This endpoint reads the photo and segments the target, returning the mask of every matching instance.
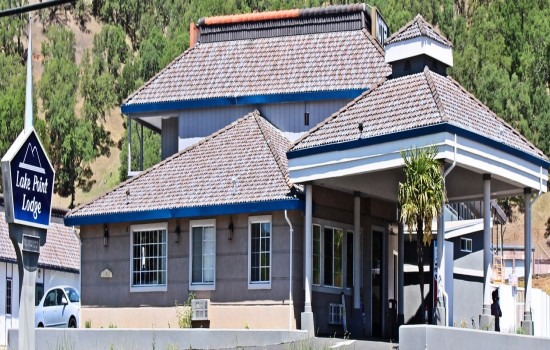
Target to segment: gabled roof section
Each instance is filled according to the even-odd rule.
[[[87,217],[136,213],[134,221],[140,221],[139,213],[145,213],[166,211],[161,218],[165,219],[179,215],[184,216],[185,211],[169,211],[175,209],[209,207],[219,207],[235,204],[282,201],[298,201],[296,196],[299,191],[288,179],[288,162],[286,156],[290,143],[281,132],[255,111],[229,125],[192,146],[156,165],[88,204],[83,205],[70,212],[65,219],[66,224],[74,219],[78,225],[78,218]]]
[[[386,45],[423,36],[430,38],[440,43],[450,47],[453,47],[452,43],[442,34],[437,30],[429,23],[419,14],[416,15],[414,19],[406,24],[386,40],[385,45]]]
[[[71,227],[67,227],[62,224],[54,223],[50,223],[47,233],[47,237],[45,245],[40,248],[40,254],[38,263],[38,267],[51,269],[75,273],[78,273],[80,269],[80,241],[76,234]],[[9,237],[9,229],[3,212],[0,212],[0,261],[17,263],[17,257],[12,243]]]
[[[348,92],[354,98],[385,76],[391,74],[391,67],[384,62],[384,50],[364,27],[364,5],[350,5],[298,11],[298,17],[244,22],[233,22],[229,21],[233,16],[223,16],[229,23],[225,23],[221,20],[204,19],[198,44],[187,50],[125,100],[122,106],[123,113],[133,113],[238,104],[253,104],[268,101],[279,102],[283,101],[340,98],[337,93]],[[273,98],[266,100],[265,95]]]
[[[291,152],[391,134],[428,126],[447,123],[513,148],[547,162],[548,158],[524,137],[451,78],[440,75],[431,71],[426,67],[423,72],[394,79],[385,80],[377,87],[367,92],[321,123],[296,142],[289,153],[289,157],[294,157]],[[363,123],[363,131],[359,131],[359,123]]]

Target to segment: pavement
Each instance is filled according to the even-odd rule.
[[[398,344],[389,342],[370,340],[359,340],[335,338],[322,338],[318,337],[296,342],[260,347],[246,347],[245,349],[285,350],[315,350],[319,349],[326,350],[334,349],[343,350],[398,350]]]

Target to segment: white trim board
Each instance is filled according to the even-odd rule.
[[[455,135],[447,132],[441,132],[430,135],[415,137],[341,151],[332,151],[296,158],[289,159],[289,176],[291,181],[297,183],[362,174],[402,167],[404,163],[401,154],[404,145],[423,147],[434,145],[439,147],[438,159],[445,159],[449,162],[455,161]],[[480,174],[489,173],[501,180],[521,190],[526,187],[534,188],[546,192],[548,170],[519,157],[469,139],[457,136],[456,151],[456,165]]]

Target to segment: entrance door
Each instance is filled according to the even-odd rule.
[[[383,238],[384,236],[382,231],[373,230],[372,233],[373,238],[372,245],[373,245],[372,256],[373,271],[372,278],[372,333],[374,337],[383,337],[383,283],[384,278],[383,274],[384,270],[383,247]]]

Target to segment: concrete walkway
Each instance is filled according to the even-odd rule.
[[[324,349],[328,350],[332,349],[345,350],[347,349],[352,350],[393,350],[397,349],[398,343],[393,343],[378,341],[355,340],[334,338],[312,338],[306,340],[276,345],[261,347],[247,347],[243,349],[289,350],[309,350]]]

